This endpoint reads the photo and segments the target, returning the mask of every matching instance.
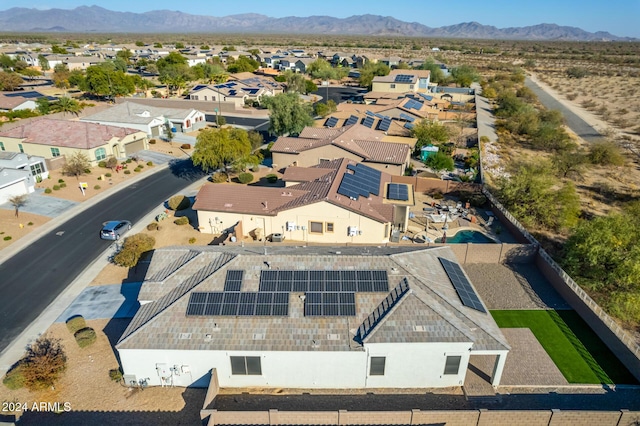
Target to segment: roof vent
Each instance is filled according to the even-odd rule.
[[[338,340],[340,339],[340,335],[338,334],[328,334],[327,337],[328,340]]]
[[[229,208],[233,206],[233,204],[231,203],[225,203],[224,206],[225,208]]]
[[[413,328],[414,331],[419,332],[426,332],[426,327],[422,325],[415,325]]]
[[[254,333],[253,336],[253,340],[265,340],[265,333]]]
[[[180,333],[178,338],[182,340],[191,339],[192,335],[192,333]]]

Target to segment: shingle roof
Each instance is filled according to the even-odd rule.
[[[90,149],[102,146],[110,141],[115,137],[121,139],[129,135],[142,132],[139,130],[105,125],[78,121],[57,120],[44,118],[15,128],[0,132],[0,137],[7,137],[21,139],[26,143],[30,143],[51,146],[59,146],[82,149]]]
[[[203,279],[190,280],[188,270],[198,274],[189,261],[181,273],[184,281],[159,300],[142,306],[117,344],[118,349],[240,350],[253,351],[344,351],[361,350],[361,344],[355,340],[357,329],[388,293],[356,293],[356,316],[304,317],[304,301],[298,297],[301,293],[289,293],[289,316],[274,317],[254,316],[185,316],[190,292],[222,291],[227,270],[243,270],[244,276],[241,291],[257,291],[261,271],[267,268],[279,270],[386,270],[391,288],[405,279],[410,283],[410,290],[388,313],[363,342],[365,346],[370,343],[414,342],[468,342],[473,344],[473,350],[508,350],[509,346],[490,314],[476,311],[462,305],[437,257],[456,259],[449,247],[424,249],[408,248],[392,249],[384,248],[341,248],[342,254],[335,254],[332,248],[310,247],[289,247],[269,248],[270,254],[257,254],[249,248],[204,246],[184,248],[177,247],[156,249],[151,261],[151,269],[155,263],[165,264],[175,258],[177,252],[200,251],[198,258],[207,259],[214,263],[214,272]]]
[[[181,120],[186,118],[196,110],[192,109],[162,108],[129,102],[125,102],[105,110],[89,116],[85,117],[81,120],[90,121],[115,122],[141,124],[147,124],[159,117],[164,117],[168,119],[172,119]]]

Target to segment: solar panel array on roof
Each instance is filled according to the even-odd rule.
[[[356,316],[355,293],[351,293],[325,292],[321,293],[317,292],[307,292],[305,295],[304,316]]]
[[[400,74],[398,75],[396,75],[395,78],[394,82],[410,82],[413,80],[413,76],[412,75]]]
[[[331,117],[326,120],[325,125],[327,127],[335,127],[338,122],[338,118],[334,117]]]
[[[409,122],[413,122],[415,119],[415,118],[409,115],[404,113],[400,113],[400,118],[405,120]]]
[[[269,292],[265,293],[255,292],[192,292],[187,307],[187,316],[288,316],[288,311],[289,293],[275,293]]]
[[[414,128],[414,125],[411,123],[406,123],[405,122],[404,127],[410,130]]]
[[[419,110],[423,107],[423,103],[420,102],[412,99],[411,99],[405,103],[404,107],[408,109],[414,109]]]
[[[224,286],[224,292],[240,292],[243,278],[244,270],[228,270],[227,273]]]
[[[470,282],[465,275],[459,264],[444,258],[439,258],[440,262],[459,296],[463,305],[484,313],[486,313],[486,311]]]
[[[391,119],[387,117],[384,118],[384,119],[380,121],[378,128],[380,130],[385,132],[388,131],[391,123]]]
[[[355,340],[362,343],[366,337],[370,334],[373,329],[391,310],[395,305],[410,289],[407,279],[403,278],[400,282],[376,308],[363,322],[359,327],[356,333]]]
[[[376,115],[372,112],[368,110],[365,112],[367,116],[373,116]]]
[[[379,195],[380,187],[381,172],[359,163],[354,168],[348,166],[348,169],[354,172],[353,174],[345,172],[337,192],[342,195],[346,196],[353,199],[358,199],[359,196],[363,196],[367,198],[372,194]]]
[[[379,113],[374,113],[374,116],[380,119],[385,119],[383,118],[387,117]]]
[[[374,118],[371,116],[367,116],[362,124],[367,127],[371,129],[374,123]]]
[[[345,122],[344,126],[352,125],[357,123],[359,119],[359,117],[355,115],[351,115],[347,121]]]
[[[387,272],[383,270],[367,270],[351,271],[341,270],[337,271],[317,270],[302,271],[282,270],[267,270],[261,272],[259,292],[338,292],[342,293],[357,292],[387,292],[389,288]]]
[[[417,94],[423,98],[428,101],[432,101],[433,100],[433,96],[430,96],[423,93],[419,93]]]
[[[394,200],[405,201],[409,201],[408,190],[408,186],[405,184],[389,183],[387,191],[387,199]]]

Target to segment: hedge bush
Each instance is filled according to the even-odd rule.
[[[67,184],[63,182],[64,183],[60,183],[59,186],[60,188],[64,188],[68,185]]]
[[[58,179],[58,183],[64,183],[65,182],[64,179],[60,179],[62,178]]]
[[[23,373],[24,365],[22,362],[19,362],[15,365],[8,371],[3,379],[3,383],[8,389],[12,390],[16,390],[25,387],[25,378]]]
[[[107,173],[106,172],[105,177],[109,178],[113,176],[112,175],[111,173]]]
[[[128,267],[134,267],[138,262],[141,255],[146,252],[152,250],[155,244],[155,238],[147,234],[135,234],[135,235],[125,238],[122,248],[113,258],[113,262],[119,266]]]
[[[102,188],[101,187],[100,185],[95,185],[94,188],[94,190],[98,190]]]
[[[246,184],[252,182],[254,177],[253,174],[245,172],[246,173],[240,173],[238,177],[238,180],[241,182],[239,183]]]
[[[156,222],[152,222],[148,224],[146,228],[149,231],[153,231],[158,229],[158,223]]]
[[[109,376],[112,381],[119,382],[123,379],[123,373],[120,368],[117,368],[109,370]]]
[[[97,336],[94,329],[90,327],[86,327],[81,329],[74,333],[74,337],[78,345],[82,348],[89,346],[95,342],[97,338]]]
[[[167,204],[170,209],[176,211],[183,210],[189,207],[190,205],[190,199],[187,197],[183,195],[175,195],[168,200]]]
[[[44,191],[47,195],[48,194],[52,193],[52,189],[48,187],[47,188],[46,187]]]
[[[266,180],[270,183],[276,183],[278,179],[277,175],[273,174],[269,174],[265,176]]]
[[[9,241],[13,238],[10,236],[6,236],[2,239],[5,241]]]
[[[106,168],[107,166],[107,165],[106,161],[100,161],[98,164],[98,166],[102,168]]]
[[[87,327],[86,322],[83,316],[79,315],[75,315],[66,321],[66,325],[70,333],[75,334],[77,331]]]
[[[189,218],[185,216],[183,216],[174,220],[174,223],[177,225],[185,225],[189,224]]]
[[[129,170],[124,170],[124,174],[131,174],[131,171]]]
[[[195,237],[191,237],[188,241],[189,241],[189,244],[195,244],[196,240],[196,238]]]
[[[28,347],[26,355],[13,366],[3,379],[3,384],[11,389],[17,389],[24,387],[32,391],[46,389],[54,385],[60,374],[65,370],[67,359],[59,339],[55,339],[42,335]]]
[[[148,161],[147,164],[147,166],[153,166],[153,162],[152,161]]]
[[[211,177],[211,181],[214,183],[223,183],[227,181],[228,177],[226,173],[222,172],[215,172]]]
[[[137,173],[141,171],[141,168],[137,167],[134,169],[134,173],[135,172]]]
[[[58,185],[54,185],[53,188],[53,190],[60,190],[60,186]]]

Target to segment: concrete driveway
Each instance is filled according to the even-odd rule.
[[[44,190],[40,188],[33,193],[29,194],[27,202],[24,206],[20,208],[20,211],[49,217],[57,217],[79,204],[78,202],[68,200],[54,197],[47,195],[43,195]],[[14,208],[10,203],[0,204],[1,209],[15,210]]]
[[[140,307],[137,298],[142,283],[127,283],[125,284],[119,284],[95,286],[86,287],[58,318],[55,322],[65,322],[71,317],[75,315],[82,315],[86,320],[95,319],[128,318],[132,318]]]

